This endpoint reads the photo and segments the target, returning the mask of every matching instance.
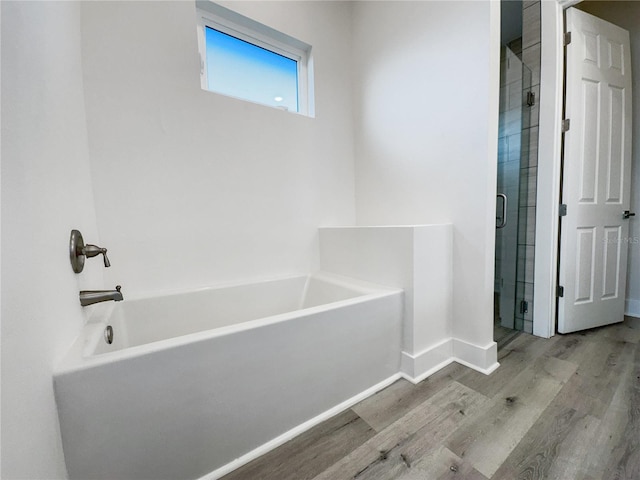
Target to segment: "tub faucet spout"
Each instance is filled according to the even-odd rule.
[[[80,302],[82,306],[86,306],[97,303],[107,301],[123,301],[123,296],[121,292],[121,286],[117,285],[114,290],[81,291],[79,293]]]

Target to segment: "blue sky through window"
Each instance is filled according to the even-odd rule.
[[[285,107],[289,110],[298,112],[298,70],[296,61],[211,28],[206,26],[206,49],[208,89],[220,93],[260,103],[278,107]]]

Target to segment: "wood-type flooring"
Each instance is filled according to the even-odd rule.
[[[378,393],[226,476],[224,480],[427,480],[454,479],[477,480],[555,479],[562,480],[640,480],[640,329],[636,319],[627,318],[623,323],[581,332],[544,339],[496,327],[500,367],[489,377],[454,362],[417,385],[401,379]]]

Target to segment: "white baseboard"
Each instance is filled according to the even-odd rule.
[[[448,364],[452,362],[453,354],[452,339],[448,338],[424,350],[417,354],[413,355],[403,351],[401,354],[401,375],[406,379],[415,384],[418,383],[439,370]]]
[[[487,375],[496,370],[499,366],[497,359],[497,342],[492,342],[485,346],[480,346],[458,339],[453,338],[453,350],[454,360],[459,363]]]
[[[402,351],[401,368],[402,377],[415,384],[423,380],[454,361],[487,375],[496,370],[499,366],[497,359],[497,345],[494,341],[485,346],[480,346],[457,339],[451,337],[415,355]]]
[[[452,363],[456,360],[452,357],[448,359],[435,366],[423,373],[415,377],[410,376],[402,371],[400,374],[401,377],[415,385],[419,383],[451,363]]]
[[[640,318],[640,300],[628,299],[627,299],[625,303],[625,315]]]
[[[197,480],[216,480],[274,449],[324,421],[329,419],[390,385],[402,377],[400,372],[391,376],[379,383],[326,411],[311,419],[299,425],[231,462],[201,477]]]

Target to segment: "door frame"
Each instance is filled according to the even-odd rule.
[[[564,32],[564,10],[582,0],[553,0],[541,2],[541,52],[540,107],[539,132],[539,159],[546,159],[538,162],[538,181],[536,219],[536,246],[534,280],[535,288],[533,334],[539,336],[548,338],[556,334],[556,316],[557,312],[556,293],[558,266],[559,210],[561,167],[561,151],[562,141],[561,126],[563,106],[564,56],[563,36]]]

